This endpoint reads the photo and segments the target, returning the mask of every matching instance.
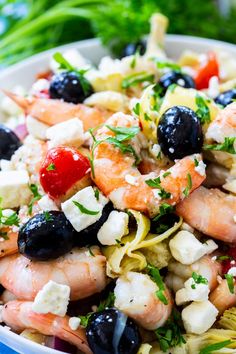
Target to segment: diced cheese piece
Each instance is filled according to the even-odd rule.
[[[49,313],[64,317],[66,313],[69,302],[70,294],[70,287],[67,285],[62,285],[50,280],[37,294],[32,305],[32,310],[35,312],[44,314]]]
[[[26,123],[27,129],[30,135],[32,135],[34,138],[42,140],[46,140],[46,132],[49,127],[49,126],[41,122],[29,115],[26,118]]]
[[[66,217],[78,232],[86,228],[94,223],[99,220],[102,214],[103,207],[108,203],[108,199],[103,196],[100,192],[98,201],[95,196],[93,188],[90,186],[83,189],[78,192],[65,202],[60,205]],[[81,211],[74,203],[74,201],[79,203],[85,208],[90,211],[99,212],[94,215],[89,214]]]
[[[116,211],[112,211],[109,216],[107,220],[102,226],[99,231],[97,235],[97,237],[101,244],[106,245],[113,245],[117,243],[116,240],[121,240],[121,239],[124,235],[128,234],[128,222],[129,218],[127,213]]]
[[[235,194],[236,194],[236,179],[233,180],[228,182],[223,185],[223,188],[230,192],[231,192]]]
[[[33,95],[40,93],[40,92],[49,90],[50,84],[49,80],[42,78],[40,79],[39,79],[35,82],[34,82],[30,91],[30,94]]]
[[[184,288],[177,291],[176,294],[176,302],[177,306],[185,304],[186,302],[193,301],[201,302],[202,301],[207,301],[208,299],[209,291],[210,293],[209,287],[207,284],[199,283],[201,284],[195,283],[193,278],[189,278],[184,284]]]
[[[205,254],[210,254],[215,251],[218,247],[218,246],[214,241],[209,239],[209,240],[206,241],[203,245],[205,249]]]
[[[2,171],[9,171],[13,170],[13,167],[11,161],[3,159],[1,159],[0,162],[0,167]]]
[[[79,317],[71,317],[69,320],[69,327],[73,330],[77,330],[80,325],[80,323],[81,321]]]
[[[205,176],[206,172],[206,164],[204,164],[204,163],[201,159],[198,163],[198,166],[194,166],[196,167],[194,168],[197,173],[201,176]]]
[[[41,210],[44,211],[50,211],[55,210],[55,211],[59,210],[57,206],[53,200],[47,195],[43,196],[38,202],[38,205]]]
[[[200,334],[201,334],[207,331],[214,323],[218,314],[218,311],[214,305],[209,301],[205,301],[201,302],[194,302],[183,309],[182,314],[182,318],[185,329],[187,333]]]
[[[173,257],[178,261],[183,264],[184,264],[188,265],[193,263],[202,257],[205,253],[205,249],[202,243],[191,233],[187,231],[182,230],[177,233],[169,243],[169,246]]]
[[[82,121],[78,118],[73,118],[71,119],[61,123],[59,123],[49,128],[46,132],[46,136],[50,141],[50,148],[53,147],[60,145],[80,146],[84,141],[85,139],[84,134],[83,125]]]
[[[3,208],[15,208],[28,203],[31,196],[31,192],[28,186],[29,184],[29,176],[26,170],[21,170],[17,171],[0,171],[0,195],[2,199],[1,206]]]
[[[128,110],[129,104],[129,100],[127,96],[121,93],[113,91],[101,91],[103,92],[98,92],[93,94],[87,98],[84,102],[86,104],[90,106],[98,106],[115,112],[119,111],[123,112],[127,112]]]

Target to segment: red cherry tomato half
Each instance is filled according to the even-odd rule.
[[[222,270],[223,274],[227,274],[230,268],[231,269],[232,267],[236,267],[236,247],[231,247],[227,253],[227,255],[229,258],[223,261],[222,264]]]
[[[40,182],[45,192],[49,194],[51,198],[56,199],[66,193],[73,185],[84,177],[88,173],[90,168],[90,164],[88,158],[81,154],[80,152],[73,148],[65,147],[64,146],[53,148],[48,151],[40,169]]]
[[[205,63],[197,69],[197,72],[195,78],[196,88],[199,90],[203,89],[208,88],[211,77],[215,76],[219,77],[219,67],[216,56],[214,52],[209,52],[207,56],[208,56],[206,63]]]

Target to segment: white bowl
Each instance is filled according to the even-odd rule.
[[[92,39],[73,43],[52,49],[29,58],[0,72],[0,88],[11,89],[18,84],[28,89],[35,80],[37,73],[47,70],[52,53],[72,48],[76,48],[86,57],[96,65],[102,57],[108,53],[106,49],[102,47],[98,39]],[[166,51],[169,57],[174,59],[179,57],[183,50],[187,49],[202,53],[216,48],[231,53],[236,57],[236,45],[213,40],[188,36],[174,35],[167,35],[166,40]],[[0,341],[20,353],[25,354],[61,354],[61,352],[45,347],[19,336],[0,325]]]

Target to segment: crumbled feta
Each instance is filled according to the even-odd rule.
[[[218,246],[213,240],[209,239],[210,240],[205,241],[203,245],[203,246],[205,250],[205,254],[210,254],[215,251],[218,247]]]
[[[40,93],[42,91],[46,91],[48,90],[50,86],[50,82],[46,79],[43,78],[39,79],[35,82],[34,82],[30,91],[31,94],[34,95]]]
[[[49,313],[64,317],[66,313],[69,302],[70,294],[70,287],[67,285],[62,285],[50,280],[37,294],[32,305],[32,310],[35,312],[44,314]]]
[[[128,224],[129,218],[127,213],[116,211],[112,211],[109,215],[109,216],[107,220],[102,226],[98,232],[97,237],[101,244],[106,245],[113,245],[117,243],[116,239],[117,240],[121,240],[121,239],[124,235],[128,234]]]
[[[198,164],[198,166],[195,166],[195,170],[199,175],[204,176],[205,176],[206,171],[205,173],[206,165],[201,159]]]
[[[13,170],[13,167],[11,161],[3,159],[1,159],[0,162],[0,167],[2,171],[9,171]]]
[[[153,193],[155,199],[160,200],[162,199],[160,195],[160,190],[158,189],[152,189],[152,193]]]
[[[138,178],[129,174],[126,174],[125,177],[126,182],[131,185],[136,186],[138,185],[137,179]]]
[[[236,267],[233,267],[229,269],[228,274],[233,275],[231,276],[236,277]]]
[[[30,188],[28,187],[29,183],[29,176],[27,172],[28,171],[20,170],[18,171],[0,171],[0,195],[2,199],[1,206],[3,208],[15,208],[28,203],[31,196]]]
[[[182,314],[182,318],[185,329],[187,333],[200,334],[204,333],[205,332],[210,328],[211,328],[214,323],[216,320],[218,313],[218,311],[214,305],[209,301],[204,301],[202,302],[194,302],[189,305],[183,309]]]
[[[217,76],[212,76],[214,77],[211,77],[209,81],[208,90],[207,92],[208,96],[212,98],[213,99],[218,96],[220,92],[219,87],[219,80]]]
[[[174,153],[174,148],[169,148],[169,152],[172,153]]]
[[[70,145],[79,147],[84,141],[85,139],[84,134],[83,125],[82,121],[78,118],[73,118],[71,119],[61,123],[59,123],[47,129],[46,134],[46,138],[51,141],[50,142],[49,144],[50,148],[60,145]]]
[[[44,211],[48,211],[55,210],[55,211],[59,210],[57,206],[53,200],[47,195],[43,196],[38,202],[38,205],[41,210]]]
[[[81,321],[79,317],[71,317],[69,320],[69,327],[73,330],[77,330],[80,325],[80,323]]]
[[[78,232],[84,229],[99,220],[102,214],[103,207],[108,203],[108,199],[103,196],[101,192],[99,194],[99,200],[97,200],[94,193],[94,189],[90,186],[81,190],[69,199],[63,203],[61,205],[62,210],[67,218],[73,226]],[[88,214],[80,211],[80,210],[74,203],[74,201],[79,203],[88,210],[98,212],[97,214],[93,215]]]
[[[157,157],[161,151],[160,145],[159,144],[155,144],[151,147],[150,151],[153,156],[153,157],[157,158]]]
[[[194,228],[193,228],[188,224],[184,222],[183,222],[181,226],[181,230],[189,231],[189,232],[193,233],[194,232]]]
[[[176,304],[179,306],[185,304],[186,302],[193,301],[201,302],[202,301],[207,301],[210,290],[208,284],[198,283],[200,284],[196,283],[195,282],[193,278],[189,278],[184,284],[184,288],[181,289],[176,292]]]
[[[184,231],[179,231],[171,240],[169,243],[170,250],[174,258],[181,263],[184,264],[188,265],[193,263],[202,257],[205,253],[205,249],[203,244],[191,233],[183,230]]]
[[[26,118],[26,124],[28,132],[35,138],[37,139],[46,140],[46,132],[49,127],[49,126],[41,122],[29,115]]]

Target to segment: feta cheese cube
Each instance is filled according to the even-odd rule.
[[[124,235],[128,234],[128,224],[129,218],[127,213],[116,211],[112,211],[109,215],[108,219],[107,220],[102,226],[99,231],[97,235],[97,237],[101,244],[106,245],[112,245],[116,244],[116,240],[120,240]]]
[[[74,118],[61,123],[59,123],[47,129],[46,134],[47,139],[50,140],[49,144],[50,148],[60,145],[80,146],[84,141],[85,139],[82,121],[78,118]]]
[[[31,197],[31,193],[29,187],[29,176],[26,170],[19,170],[17,171],[0,171],[0,195],[2,199],[1,206],[3,208],[15,208],[28,203]]]
[[[188,265],[193,263],[202,257],[205,253],[205,249],[203,244],[191,233],[187,231],[182,230],[177,233],[169,243],[170,250],[174,258],[181,263],[184,264]]]
[[[66,313],[69,302],[70,294],[70,287],[67,285],[62,285],[50,280],[37,294],[32,305],[32,311],[43,314],[50,313],[60,316],[64,317]]]
[[[46,195],[44,196],[38,201],[38,205],[41,210],[44,211],[50,211],[55,210],[55,211],[59,210],[57,206],[54,201],[50,198],[48,197],[50,196]]]
[[[49,127],[49,126],[41,122],[29,115],[27,115],[26,119],[26,123],[27,129],[30,135],[32,135],[34,138],[42,140],[46,140],[46,132]]]
[[[177,291],[176,294],[176,303],[178,306],[190,301],[194,301],[198,302],[207,301],[208,299],[209,292],[210,292],[208,284],[199,283],[195,283],[193,278],[189,278],[184,284],[184,288]],[[194,286],[194,288],[191,287]]]
[[[194,302],[183,309],[182,314],[182,318],[185,329],[187,333],[200,334],[201,334],[207,331],[214,323],[218,314],[218,311],[214,305],[209,301],[204,301],[202,302]]]
[[[108,199],[103,196],[102,193],[99,193],[99,199],[97,200],[94,193],[94,189],[90,186],[81,190],[74,195],[69,199],[63,203],[61,205],[62,210],[67,218],[73,226],[78,232],[84,229],[99,220],[102,214],[103,207],[108,203]],[[74,201],[79,203],[85,208],[91,211],[99,212],[94,215],[89,214],[81,211],[74,203]]]
[[[80,323],[81,321],[79,317],[71,317],[69,320],[69,327],[73,330],[77,330],[80,325]]]
[[[0,162],[0,167],[2,171],[9,171],[13,170],[13,167],[11,161],[3,159],[1,159]]]

